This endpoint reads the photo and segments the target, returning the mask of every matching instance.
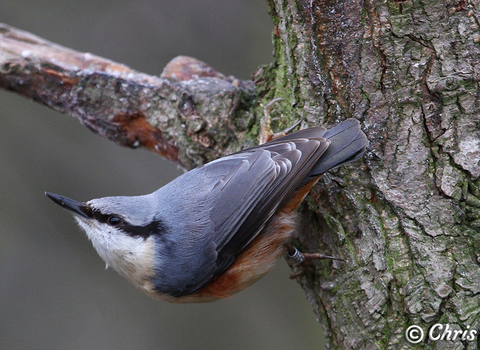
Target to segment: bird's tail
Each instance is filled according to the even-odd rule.
[[[359,121],[355,119],[348,119],[331,129],[327,130],[323,137],[331,141],[330,145],[314,166],[307,176],[307,178],[315,177],[331,169],[344,164],[355,161],[361,157],[365,151],[368,142],[366,136],[361,130]]]

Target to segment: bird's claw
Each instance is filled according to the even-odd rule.
[[[267,104],[264,108],[264,115],[260,122],[261,130],[259,144],[262,144],[274,140],[278,138],[286,135],[290,132],[302,122],[299,120],[293,125],[278,133],[274,133],[271,129],[271,120],[270,113],[272,109],[274,104],[278,102],[283,100],[283,98],[275,98]]]
[[[302,268],[300,272],[291,275],[290,278],[293,279],[302,276],[306,274],[306,270],[311,267],[311,262],[314,260],[323,260],[328,259],[332,260],[343,261],[343,259],[326,255],[319,253],[301,253],[298,249],[294,247],[289,244],[286,245],[287,250],[287,254],[288,258],[292,259],[295,263],[294,267],[300,267]]]

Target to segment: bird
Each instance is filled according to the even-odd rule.
[[[295,228],[297,216],[296,209],[324,173],[331,169],[359,159],[365,152],[368,142],[357,119],[348,119],[328,130],[323,127],[313,127],[294,132],[265,143],[225,156],[189,171],[152,193],[138,196],[110,196],[82,202],[49,192],[44,193],[54,202],[72,213],[102,259],[137,288],[154,298],[176,303],[209,302],[228,297],[246,288],[262,277],[274,267],[278,258],[288,250],[288,255],[303,258],[302,254],[289,243]]]

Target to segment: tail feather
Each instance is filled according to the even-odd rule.
[[[361,130],[359,121],[355,119],[349,119],[328,130],[322,137],[329,139],[331,143],[327,150],[320,158],[307,176],[307,178],[315,177],[331,169],[356,160],[362,156],[366,148],[368,142],[366,136]]]

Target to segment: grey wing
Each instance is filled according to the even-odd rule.
[[[187,295],[202,288],[214,277],[226,270],[243,250],[260,232],[275,212],[287,203],[292,194],[307,181],[332,167],[349,162],[361,156],[367,144],[366,137],[361,131],[358,121],[348,120],[327,131],[323,128],[306,129],[262,145],[221,158],[188,172],[157,191],[154,197],[164,215],[158,218],[170,229],[157,236],[164,242],[157,247],[164,247],[157,255],[156,267],[158,274],[154,281],[156,290],[175,296]]]
[[[237,256],[260,232],[271,217],[290,197],[301,182],[328,147],[329,141],[320,137],[313,139],[298,138],[269,143],[223,158],[206,165],[206,172],[211,168],[229,166],[231,170],[218,181],[213,190],[213,206],[211,210],[210,218],[214,225],[214,234],[213,239],[216,245],[217,257],[215,275],[220,274],[232,264]]]

